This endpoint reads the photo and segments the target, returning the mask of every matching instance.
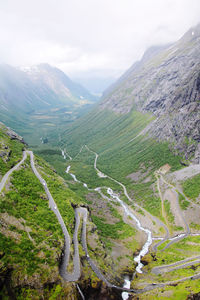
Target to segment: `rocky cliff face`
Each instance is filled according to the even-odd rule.
[[[105,96],[101,104],[101,109],[109,109],[118,113],[123,114],[127,113],[133,109],[143,112],[150,112],[155,115],[156,119],[148,128],[149,136],[155,137],[159,140],[168,140],[178,152],[184,153],[186,159],[191,159],[196,162],[200,162],[200,109],[200,59],[200,24],[191,29],[178,41],[172,45],[159,48],[152,48],[145,53],[143,59],[128,70],[119,81]]]
[[[200,163],[200,84],[200,65],[198,65],[195,70],[192,71],[184,82],[181,88],[177,89],[172,98],[168,100],[164,111],[150,127],[148,132],[150,136],[155,137],[159,140],[168,140],[176,150],[180,153],[184,153],[186,159],[190,159],[196,163]],[[153,108],[153,103],[151,103],[151,104]]]

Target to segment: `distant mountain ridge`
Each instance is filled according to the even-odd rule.
[[[56,105],[70,103],[70,102],[77,103],[81,102],[82,100],[89,101],[93,101],[97,99],[86,90],[86,89],[70,80],[64,72],[47,64],[43,64],[27,69],[18,69],[8,65],[0,65],[0,104],[3,109],[15,108],[27,112],[36,109],[45,108],[50,105],[54,106]]]
[[[89,93],[87,90],[80,85],[72,81],[65,73],[58,69],[47,64],[41,64],[39,65],[27,68],[17,68],[7,65],[0,65],[0,120],[8,126],[20,133],[30,144],[33,134],[37,134],[37,143],[40,143],[39,134],[47,136],[49,132],[52,133],[52,126],[58,130],[66,123],[71,122],[88,109],[90,108],[98,98]],[[56,132],[54,138],[59,135]]]
[[[26,68],[19,68],[27,74],[29,78],[37,84],[41,85],[46,86],[50,89],[55,92],[56,95],[62,99],[68,99],[68,98],[73,101],[77,101],[77,99],[83,100],[83,99],[92,101],[96,100],[96,97],[92,95],[89,91],[79,84],[71,80],[64,72],[59,69],[55,67],[53,67],[46,63],[42,63],[44,64],[41,64]]]

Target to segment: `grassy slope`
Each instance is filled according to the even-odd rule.
[[[59,294],[66,298],[71,287],[66,285],[59,286],[61,283],[58,270],[59,261],[64,243],[64,240],[61,228],[53,212],[49,209],[47,197],[41,184],[32,171],[29,156],[19,170],[13,172],[9,180],[0,197],[0,218],[1,222],[0,235],[0,277],[3,279],[9,277],[9,287],[18,286],[14,290],[15,296],[20,299],[24,297],[38,299],[42,295],[49,299],[56,292],[56,288],[60,290]],[[75,193],[68,188],[64,182],[45,161],[37,156],[36,161],[37,167],[48,183],[49,188],[63,217],[69,231],[72,235],[74,223],[74,211],[70,203],[78,204],[82,201]],[[7,162],[0,157],[0,173],[3,174],[13,165],[22,158],[22,148],[24,145],[15,140],[13,141],[1,131],[0,133],[1,141],[1,146],[0,150],[10,150],[11,154]],[[0,295],[6,299],[8,293],[4,286]],[[46,288],[49,284],[51,284],[51,288]]]
[[[183,183],[183,190],[186,196],[192,199],[193,200],[194,200],[199,196],[200,192],[200,175],[197,175],[193,177],[189,179],[188,179],[184,182]]]
[[[152,189],[152,184],[155,182],[154,171],[158,169],[163,165],[167,163],[171,165],[173,170],[181,168],[180,157],[176,156],[170,151],[167,143],[157,143],[154,139],[149,139],[143,136],[137,136],[147,125],[153,118],[151,115],[133,111],[126,115],[118,115],[109,111],[94,111],[78,121],[68,129],[63,137],[62,143],[61,147],[65,147],[72,157],[78,153],[82,145],[87,144],[93,150],[100,154],[97,164],[98,168],[107,174],[122,182],[127,186],[128,190],[133,197],[148,210],[153,214],[159,216],[160,214],[160,200]],[[76,159],[74,162],[70,162],[73,172],[86,183],[95,186],[103,186],[110,183],[104,179],[99,179],[94,170],[93,165],[95,156],[90,153],[85,154],[85,149]],[[139,170],[149,173],[143,179],[136,182],[133,182],[126,176]],[[150,175],[150,181],[143,184],[143,180]],[[134,141],[128,142],[135,137]]]
[[[180,168],[179,158],[173,155],[169,149],[167,143],[158,144],[155,140],[150,139],[146,139],[142,136],[140,136],[132,142],[128,143],[132,138],[136,137],[139,132],[146,127],[149,122],[153,120],[152,116],[135,111],[132,112],[127,115],[117,115],[112,112],[106,111],[97,112],[93,111],[85,117],[78,121],[68,129],[63,137],[63,148],[65,145],[71,156],[76,155],[82,145],[87,144],[100,155],[98,162],[99,168],[118,179],[125,180],[125,177],[132,172],[136,171],[140,168],[142,163],[145,164],[146,168],[151,167],[155,170],[167,162],[172,165],[172,170]]]

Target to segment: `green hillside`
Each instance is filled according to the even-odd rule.
[[[0,279],[1,287],[0,296],[4,299],[42,299],[79,299],[76,287],[73,283],[63,281],[59,274],[59,266],[64,245],[64,236],[55,214],[49,207],[49,202],[43,187],[33,172],[28,154],[26,159],[16,171],[12,172],[1,192],[0,203]],[[64,179],[58,175],[55,169],[49,165],[40,156],[34,156],[35,165],[40,174],[47,184],[53,198],[71,237],[73,236],[75,223],[75,215],[74,208],[78,206],[90,207],[87,236],[88,240],[88,250],[90,255],[102,271],[108,274],[112,281],[121,280],[120,275],[115,276],[126,268],[134,269],[134,264],[131,260],[131,256],[138,246],[134,238],[137,231],[131,227],[129,223],[124,223],[116,205],[109,203],[103,199],[94,191],[89,191],[80,184],[75,184],[67,173]],[[22,150],[27,147],[19,141],[19,136],[13,135],[14,139],[10,139],[11,131],[1,124],[0,133],[0,178],[22,159]],[[80,252],[82,276],[79,281],[82,290],[93,289],[97,283],[101,286],[101,282],[88,265],[84,251],[80,245]],[[111,254],[117,243],[126,254],[125,260],[120,258],[121,253],[118,253],[118,260],[114,261]],[[72,270],[73,266],[71,259],[67,269]],[[81,230],[79,236],[79,242],[81,246]],[[71,248],[73,258],[73,244]],[[113,184],[108,180],[107,184]],[[96,207],[98,202],[100,206]]]
[[[99,154],[97,166],[101,171],[125,184],[130,193],[134,193],[134,198],[139,202],[143,201],[143,205],[149,210],[159,216],[159,211],[154,210],[151,203],[153,202],[155,207],[159,207],[158,201],[152,189],[155,181],[154,172],[164,165],[168,163],[173,171],[182,167],[180,160],[182,159],[171,151],[167,142],[163,143],[159,143],[154,140],[139,134],[154,118],[149,114],[143,114],[137,111],[133,111],[127,115],[118,115],[112,112],[106,111],[97,112],[93,110],[90,114],[78,121],[67,130],[63,136],[61,148],[66,148],[70,155],[73,157],[78,153],[82,145],[87,144],[91,149]],[[90,183],[94,186],[105,186],[105,179],[99,179],[95,172],[93,167],[95,155],[89,153],[84,150],[76,157],[74,161],[70,162],[74,173],[85,182]],[[137,180],[135,182],[126,176],[139,172]],[[146,178],[149,178],[145,184],[144,182]]]
[[[0,294],[3,299],[31,299],[39,299],[43,295],[45,299],[53,297],[58,289],[64,298],[73,288],[71,285],[63,285],[60,277],[58,268],[64,242],[63,233],[54,213],[50,210],[47,197],[41,184],[34,174],[30,166],[30,160],[28,156],[25,161],[18,170],[14,171],[6,183],[6,185],[1,193],[0,204],[0,219],[1,223],[0,232],[0,274],[1,290]],[[80,203],[80,199],[71,190],[64,188],[64,181],[55,174],[54,170],[41,159],[37,158],[36,164],[43,176],[48,178],[50,189],[56,200],[58,207],[63,210],[63,217],[68,227],[70,234],[73,228],[74,212],[71,203]],[[5,126],[1,125],[0,132],[0,175],[4,175],[8,170],[21,160],[22,156],[22,150],[25,146],[16,139],[12,141],[7,134],[8,130]]]

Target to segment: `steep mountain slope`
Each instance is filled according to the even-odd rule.
[[[158,51],[148,51],[144,54],[143,59],[135,65],[122,77],[117,85],[109,91],[100,105],[100,109],[108,109],[115,112],[124,114],[129,112],[134,109],[144,112],[151,112],[156,116],[157,120],[150,127],[150,136],[158,138],[158,140],[167,140],[173,143],[173,145],[180,153],[184,154],[186,159],[193,157],[195,162],[199,161],[200,151],[199,146],[200,126],[199,122],[200,116],[199,102],[200,96],[199,86],[200,70],[199,56],[200,54],[200,24],[194,28],[190,29],[181,39],[174,44],[164,48],[157,49]]]
[[[163,50],[168,48],[171,45],[164,45],[160,46],[153,46],[147,49],[144,54],[141,60],[142,61],[137,61],[133,63],[133,64],[120,78],[107,89],[104,91],[103,96],[102,98],[106,98],[110,93],[119,87],[119,85],[127,79],[128,79],[131,74],[137,72],[145,63],[147,61],[153,57],[154,56],[158,54]]]
[[[26,112],[30,112],[34,110],[44,109],[51,105],[54,106],[69,102],[75,102],[79,103],[83,100],[93,101],[96,98],[81,86],[71,81],[62,71],[47,64],[40,64],[42,65],[35,66],[31,68],[17,69],[8,65],[0,65],[0,102],[2,109],[9,110],[13,108]]]

